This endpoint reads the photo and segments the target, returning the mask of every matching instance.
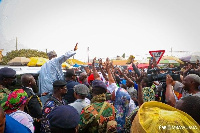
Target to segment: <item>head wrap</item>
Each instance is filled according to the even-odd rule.
[[[26,103],[28,96],[26,92],[22,89],[15,89],[14,91],[10,93],[7,99],[7,100],[3,106],[4,111],[7,113],[12,113],[20,109],[20,107]]]
[[[131,131],[131,133],[141,133],[148,132],[146,133],[153,132],[162,132],[169,133],[173,132],[180,133],[182,132],[187,133],[196,133],[200,131],[200,128],[197,122],[190,116],[184,112],[177,109],[173,107],[163,103],[155,101],[150,101],[152,102],[146,102],[140,107],[138,112],[132,124]]]

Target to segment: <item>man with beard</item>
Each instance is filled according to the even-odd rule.
[[[24,111],[33,117],[34,121],[35,131],[33,132],[38,133],[40,132],[40,119],[42,116],[42,104],[40,100],[39,96],[34,93],[34,90],[37,90],[37,87],[36,82],[34,78],[31,74],[25,74],[21,76],[21,81],[23,90],[28,94],[28,97],[29,99],[26,106],[25,105],[25,109]],[[41,96],[43,96],[47,94],[48,93],[45,93],[41,94]]]
[[[42,112],[41,129],[41,133],[51,133],[49,121],[49,119],[47,118],[50,113],[55,107],[63,105],[66,105],[65,100],[64,101],[63,97],[66,93],[67,92],[67,88],[66,86],[67,82],[64,80],[55,80],[57,81],[53,82],[53,92],[52,96],[48,99],[44,105]]]
[[[190,74],[188,75],[184,78],[182,82],[184,86],[183,87],[182,93],[182,97],[192,96],[196,96],[200,97],[200,90],[198,88],[200,84],[200,77],[198,75],[194,74]],[[167,83],[165,98],[166,98],[166,102],[170,105],[174,107],[176,103],[176,100],[174,94],[173,86],[172,86],[174,81],[173,80],[171,76],[169,75],[167,75],[166,78],[166,85]]]
[[[7,96],[9,95],[10,91],[8,88],[11,86],[14,86],[16,83],[16,71],[10,68],[6,67],[2,68],[0,70],[0,105],[3,106],[3,105],[7,100]]]

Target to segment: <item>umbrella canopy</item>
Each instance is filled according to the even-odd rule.
[[[76,64],[72,66],[76,68],[80,67],[80,65]]]
[[[141,63],[143,64],[138,64],[137,67],[141,69],[144,68],[142,69],[147,68],[148,68],[149,64],[145,64]]]
[[[173,60],[174,60],[181,64],[183,64],[185,63],[178,58],[174,56],[165,56],[163,57],[162,58],[162,59]]]
[[[189,55],[191,56],[186,56],[179,59],[185,62],[196,63],[197,60],[200,60],[200,56],[196,55]]]
[[[48,61],[48,59],[41,57],[32,57],[31,56],[30,61],[27,65],[28,66],[41,66]]]
[[[8,65],[15,66],[23,66],[28,64],[30,60],[29,58],[23,57],[16,57],[14,58],[7,63]]]
[[[62,63],[62,67],[65,68],[71,68],[71,67],[67,62],[63,62],[65,63]]]
[[[163,64],[181,64],[177,62],[178,61],[173,60],[161,59],[162,60],[158,63]]]
[[[76,59],[68,59],[67,62],[68,63],[71,65],[77,64],[80,65],[86,65],[88,63],[85,63]]]

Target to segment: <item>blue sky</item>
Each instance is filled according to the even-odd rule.
[[[186,54],[197,51],[199,50],[200,34],[200,0],[169,0],[165,1],[157,0],[142,0],[138,1],[134,0],[63,0],[56,1],[52,0],[2,0],[0,4],[0,48],[5,50],[4,52],[15,49],[15,38],[18,37],[18,48],[29,48],[38,49],[43,51],[48,50],[55,50],[60,55],[65,52],[72,49],[77,41],[79,44],[79,48],[75,57],[84,61],[87,61],[87,47],[90,47],[90,57],[114,57],[126,53],[126,55],[141,55],[138,58],[150,55],[148,51],[159,50],[166,50],[165,55],[170,53],[171,47],[176,51],[190,51],[181,53]],[[174,51],[173,55],[178,55]]]

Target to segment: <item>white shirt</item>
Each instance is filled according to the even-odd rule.
[[[32,133],[34,133],[33,119],[32,118],[30,115],[20,110],[17,110],[17,111],[10,114],[9,116],[10,116],[17,121],[25,126],[30,129]]]

